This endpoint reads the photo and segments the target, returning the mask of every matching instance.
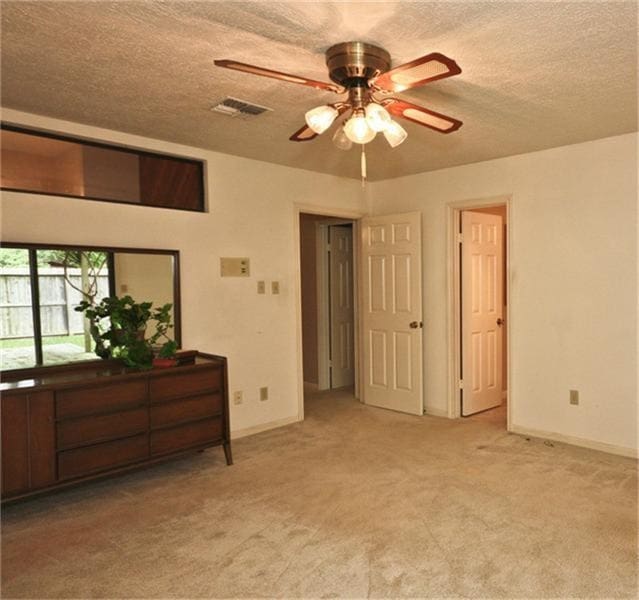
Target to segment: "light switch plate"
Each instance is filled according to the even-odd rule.
[[[257,282],[257,293],[260,294],[266,294],[265,281],[262,281],[262,280]]]
[[[271,284],[271,288],[272,294],[276,295],[280,293],[280,289],[279,282],[277,281],[272,281]]]
[[[249,258],[243,257],[238,258],[232,257],[220,257],[220,273],[222,277],[248,277],[250,274],[250,262]]]

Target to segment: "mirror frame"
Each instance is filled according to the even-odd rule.
[[[0,247],[33,250],[42,249],[63,250],[79,250],[98,251],[114,253],[141,254],[152,254],[165,255],[173,257],[173,315],[175,340],[180,348],[182,348],[181,303],[179,251],[170,249],[138,248],[95,245],[62,244],[43,242],[24,242],[2,241]],[[24,368],[0,370],[3,375],[20,371],[28,372],[37,369],[47,369],[56,367],[77,366],[94,362],[90,360],[74,362],[62,363],[55,365],[36,365]],[[103,363],[103,359],[96,357],[96,361]]]

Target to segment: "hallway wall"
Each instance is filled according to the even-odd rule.
[[[371,184],[371,211],[376,214],[421,210],[423,218],[424,360],[426,409],[441,415],[447,408],[448,389],[447,238],[447,204],[456,201],[511,196],[510,284],[511,374],[510,406],[515,430],[547,435],[629,454],[637,453],[637,135],[632,134],[379,182]],[[569,405],[570,389],[580,390],[580,406]]]
[[[365,211],[365,201],[358,181],[296,169],[20,112],[4,108],[3,119],[7,122],[145,149],[205,160],[207,213],[203,213],[3,191],[1,234],[3,240],[11,241],[174,249],[180,251],[182,310],[182,334],[184,347],[227,356],[229,360],[229,391],[242,390],[244,399],[241,405],[231,405],[231,427],[235,434],[298,420],[297,339],[297,244],[294,215],[296,203],[335,213],[340,210]],[[250,277],[220,277],[220,261],[222,256],[250,258]],[[259,401],[259,389],[262,385],[269,388],[269,401]],[[267,294],[257,295],[257,280],[266,280]],[[272,295],[270,285],[273,280],[280,281],[280,295]]]

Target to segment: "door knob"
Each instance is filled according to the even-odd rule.
[[[414,321],[410,323],[409,322],[409,327],[413,329],[419,328],[423,327],[423,322],[419,321]]]
[[[498,318],[496,322],[498,326],[502,326],[502,325],[504,322],[502,318]]]

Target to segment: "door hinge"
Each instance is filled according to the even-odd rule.
[[[464,385],[463,380],[459,380],[459,389],[463,389],[464,387]]]
[[[462,233],[458,233],[457,236],[457,242],[461,244],[462,242],[463,244],[463,235]]]

